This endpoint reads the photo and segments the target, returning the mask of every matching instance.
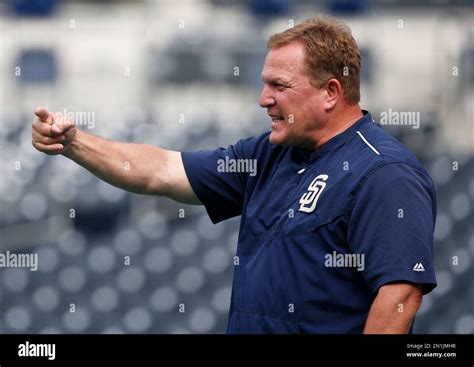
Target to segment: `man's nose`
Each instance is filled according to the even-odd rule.
[[[271,106],[275,104],[275,100],[271,95],[269,92],[270,92],[267,87],[264,87],[261,93],[259,100],[259,105],[264,108]]]

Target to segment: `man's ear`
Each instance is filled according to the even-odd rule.
[[[326,97],[324,103],[324,105],[325,109],[329,110],[335,107],[336,103],[342,98],[343,90],[341,84],[338,80],[333,78],[328,81],[326,85]]]

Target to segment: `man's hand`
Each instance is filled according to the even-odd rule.
[[[64,153],[71,147],[70,143],[75,137],[76,133],[76,129],[73,121],[59,114],[54,114],[41,107],[40,107],[35,110],[35,114],[38,118],[32,123],[32,144],[37,150],[50,155],[55,155]]]

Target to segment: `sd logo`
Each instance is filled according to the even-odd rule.
[[[326,186],[326,180],[328,179],[328,175],[322,174],[316,177],[311,183],[308,188],[307,192],[304,193],[299,202],[300,206],[299,211],[310,213],[314,211],[316,207],[319,197]]]

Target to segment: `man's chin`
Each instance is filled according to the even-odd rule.
[[[270,137],[269,135],[269,140],[271,144],[276,145],[286,146],[287,144],[287,140],[285,135],[280,133],[271,132]]]

